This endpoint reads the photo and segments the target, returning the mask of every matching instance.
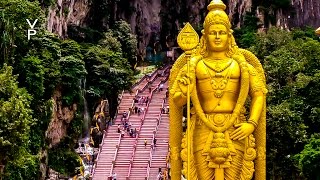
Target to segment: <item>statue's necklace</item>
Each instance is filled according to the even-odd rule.
[[[232,64],[233,60],[229,58],[225,60],[216,60],[209,63],[210,62],[205,62],[204,60],[205,65],[207,66],[214,71],[218,73],[220,73],[227,69],[231,64]]]
[[[220,98],[222,97],[224,93],[224,89],[226,88],[226,84],[227,85],[231,75],[231,67],[228,71],[225,75],[226,76],[222,76],[222,75],[221,72],[225,70],[232,64],[233,60],[232,59],[227,63],[228,64],[222,67],[224,67],[222,71],[216,71],[216,73],[216,74],[212,76],[209,70],[206,65],[208,64],[203,61],[205,65],[205,68],[207,72],[209,75],[212,89],[214,90],[214,95],[216,98]],[[222,80],[220,81],[215,80],[217,79],[213,79],[213,77],[221,78],[222,77]],[[211,69],[210,66],[208,67]],[[214,70],[215,71],[214,69],[211,70]],[[221,64],[221,61],[220,62]]]

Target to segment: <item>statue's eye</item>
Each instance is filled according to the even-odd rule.
[[[220,31],[220,35],[225,35],[228,34],[224,31]]]
[[[217,33],[215,31],[211,31],[210,34],[211,35],[215,35]]]

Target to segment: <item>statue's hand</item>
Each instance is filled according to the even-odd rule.
[[[231,133],[231,139],[236,140],[241,140],[247,137],[251,134],[252,134],[255,128],[253,124],[249,123],[239,123],[241,124],[237,124],[234,126],[238,128],[237,129]]]
[[[187,75],[187,71],[185,67],[184,69],[183,67],[182,72],[178,80],[178,84],[181,91],[184,95],[187,95],[187,88],[189,84],[190,86],[190,93],[191,91],[194,87],[194,83],[192,83],[194,79],[193,79],[194,77],[190,74],[192,73],[188,74]]]

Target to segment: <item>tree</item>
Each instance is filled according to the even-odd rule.
[[[320,163],[319,165],[320,159],[320,141],[319,134],[317,139],[317,136],[312,136],[309,140],[308,144],[306,144],[303,150],[298,154],[294,157],[298,160],[299,164],[299,167],[303,173],[308,179],[319,180],[320,180],[320,173],[319,168],[320,170]]]
[[[63,100],[65,105],[71,105],[71,104],[76,102],[80,102],[81,92],[82,87],[80,82],[84,79],[86,74],[87,74],[85,67],[85,63],[80,59],[78,59],[72,56],[67,56],[65,57],[64,57],[59,60],[59,64],[63,70],[61,76],[61,84],[60,82],[62,93],[63,91]]]
[[[30,103],[32,96],[27,93],[26,89],[18,87],[17,77],[12,74],[12,67],[5,65],[0,71],[0,164],[6,164],[10,160],[14,159],[14,156],[19,153],[21,149],[25,148],[28,144],[28,142],[30,127],[34,122],[32,115],[32,111],[30,108]]]
[[[255,45],[251,47],[263,64],[266,74],[266,78],[269,92],[267,98],[267,159],[268,175],[267,179],[297,179],[300,175],[300,170],[297,168],[298,164],[295,160],[295,155],[301,152],[309,136],[314,133],[319,133],[320,116],[319,109],[320,99],[318,95],[320,92],[319,79],[320,65],[320,43],[297,31],[289,32],[280,29],[272,28],[265,34],[260,34]]]
[[[0,0],[0,7],[2,7],[0,15],[0,33],[1,43],[0,50],[1,59],[3,56],[4,61],[10,65],[15,62],[14,61],[13,57],[19,57],[24,56],[28,49],[28,44],[26,30],[30,28],[26,20],[27,18],[32,22],[37,19],[38,19],[36,26],[37,30],[44,29],[43,24],[44,26],[44,14],[41,9],[37,0],[32,2],[24,0]],[[1,60],[0,63],[2,64]]]
[[[130,26],[127,22],[123,21],[117,21],[112,29],[113,35],[115,38],[116,36],[118,40],[121,44],[121,48],[123,53],[123,57],[126,58],[131,66],[132,68],[136,64],[137,46],[137,40],[135,35],[133,34],[132,33]]]

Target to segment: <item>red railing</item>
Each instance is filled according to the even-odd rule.
[[[103,130],[103,135],[101,143],[99,144],[99,148],[97,156],[94,162],[94,165],[93,165],[89,179],[92,179],[95,172],[96,166],[97,168],[97,164],[99,157],[99,156],[101,152],[102,147],[104,142],[104,140],[109,128],[108,129],[109,125],[108,125],[106,129],[107,130]],[[109,120],[113,122],[116,117],[117,117],[118,111],[120,106],[118,106],[114,117],[112,120]],[[121,94],[121,95],[118,101],[118,105],[119,104],[121,103],[124,92],[123,90]]]
[[[100,146],[99,144],[99,148],[97,156],[94,162],[94,164],[91,172],[90,179],[92,179],[95,172],[95,170],[97,167],[97,163],[99,158],[106,134],[107,134],[109,128],[105,129],[107,130],[104,130],[103,136]],[[112,124],[113,124],[117,117],[119,109],[120,109],[120,104],[122,100],[124,93],[124,91],[122,91],[121,96],[118,102],[118,106],[114,117],[112,120]],[[151,76],[152,80],[150,80],[150,82],[154,82],[154,81],[158,76],[158,71],[160,71],[160,69],[157,69],[157,70],[153,72]],[[148,76],[146,74],[143,78],[136,83],[134,84],[132,88],[136,87],[139,84]],[[146,88],[148,84],[147,82],[143,87],[142,89],[137,89],[135,96],[136,95],[140,92],[138,91],[144,91]],[[114,166],[114,164],[112,164],[109,177],[107,177],[111,179]],[[164,71],[165,71],[171,66],[169,65],[168,65],[161,69]],[[115,152],[115,154],[114,161],[117,156],[118,151],[118,147]],[[119,135],[119,144],[118,142],[119,146],[121,142],[121,135]],[[131,105],[131,109],[133,108],[134,104],[134,99]],[[145,118],[145,114],[148,108],[148,106],[145,112],[143,119]],[[129,110],[128,117],[129,118],[131,112]],[[129,172],[131,169],[131,165],[130,163]],[[140,126],[139,133],[141,129],[141,127]],[[158,83],[157,87],[159,85]],[[153,92],[155,89],[152,92],[153,95]],[[148,105],[149,107],[149,104]]]
[[[153,140],[154,140],[157,133],[159,127],[161,123],[162,115],[161,109],[164,108],[165,100],[162,101],[162,102],[160,111],[158,119],[159,122],[157,122],[157,126],[156,126],[154,131],[152,140],[152,144],[151,147],[154,147],[150,149],[149,157],[149,161],[147,169],[146,178],[146,180],[148,180],[150,175],[150,170],[152,162],[153,152],[153,148],[155,148],[154,142]],[[169,77],[170,76],[167,76],[163,83],[167,81]]]
[[[158,90],[156,89],[158,88],[154,88],[151,92],[150,96],[150,100],[147,105],[146,110],[144,112],[141,123],[140,124],[138,134],[136,136],[134,148],[132,153],[132,157],[130,162],[128,174],[126,178],[127,179],[129,179],[131,173],[132,165],[134,158],[136,150],[136,148],[138,140],[142,126],[147,112],[148,111],[150,102],[151,102],[154,91]],[[160,83],[155,86],[158,87],[161,82]],[[154,77],[153,82],[155,79]],[[155,77],[157,77],[156,75]]]
[[[114,158],[110,171],[109,178],[112,178],[112,174],[113,172],[114,166],[116,159],[118,151],[118,149],[120,145],[122,137],[121,138],[121,134],[119,140],[119,145],[117,148],[115,153]],[[128,121],[130,118],[131,113],[133,110],[135,104],[133,99],[130,107],[131,111],[128,112]],[[144,113],[143,119],[144,119],[149,106],[149,102],[147,106],[147,107]],[[140,91],[141,90],[137,89],[135,95],[136,97]],[[157,75],[156,76],[155,75],[151,81],[152,82],[156,79]],[[141,128],[142,124],[141,122],[139,129],[138,133],[139,132],[140,133]],[[148,84],[147,82],[142,89],[146,89],[145,88]],[[129,172],[131,169],[131,162],[129,166]],[[136,140],[137,142],[137,137],[139,136],[136,136]],[[153,93],[152,91],[151,95]],[[152,95],[151,96],[152,98]]]
[[[153,141],[155,138],[156,134],[158,130],[159,125],[160,127],[162,115],[161,111],[160,111],[158,119],[157,126],[156,126],[154,131],[153,134],[152,142],[151,147],[154,147],[152,148],[150,150],[149,157],[149,161],[147,169],[146,178],[148,180],[149,178],[151,165],[152,163],[153,150],[154,150],[153,148],[155,148],[154,141]],[[165,100],[164,99],[161,106],[161,110],[164,106]]]
[[[120,133],[119,138],[118,145],[117,145],[113,160],[112,159],[112,163],[110,171],[109,178],[112,178],[112,175],[115,163],[118,153],[119,148],[121,143],[122,137]],[[134,105],[134,101],[133,99],[130,107],[131,111],[128,112],[127,120],[128,119],[129,121],[131,113]],[[135,96],[138,94],[139,90],[136,90]]]

